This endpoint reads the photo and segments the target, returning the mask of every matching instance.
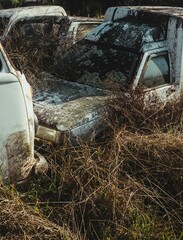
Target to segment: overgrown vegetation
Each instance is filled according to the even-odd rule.
[[[182,136],[183,130],[182,118],[183,98],[179,101],[170,103],[165,106],[144,108],[143,98],[126,98],[122,92],[120,98],[109,102],[112,110],[109,123],[111,127],[101,138],[91,144],[83,143],[78,146],[68,146],[56,147],[49,145],[36,146],[42,152],[51,165],[47,175],[32,178],[27,186],[16,188],[2,185],[0,189],[0,229],[1,239],[70,239],[99,240],[144,239],[183,239],[183,140]],[[41,53],[35,56],[39,62],[35,61],[33,53],[28,51],[28,45],[26,49],[26,53],[19,50],[14,51],[7,45],[12,60],[19,59],[22,67],[32,84],[36,87],[34,74],[40,69],[45,52],[42,44]]]
[[[47,175],[31,180],[27,188],[19,189],[18,193],[14,188],[2,188],[1,201],[1,222],[4,232],[8,233],[11,228],[7,228],[7,223],[17,226],[12,233],[18,236],[23,234],[31,239],[53,239],[48,235],[44,236],[43,231],[49,227],[49,231],[53,234],[58,233],[59,227],[67,226],[75,237],[75,239],[103,240],[110,239],[183,239],[183,219],[182,215],[183,193],[183,153],[182,128],[181,124],[183,100],[178,103],[169,105],[164,109],[155,112],[142,109],[138,106],[130,105],[120,106],[121,113],[124,117],[124,125],[115,126],[109,136],[89,145],[85,143],[75,147],[67,146],[58,147],[48,146],[42,146],[39,150],[43,152],[50,164],[50,169]],[[34,231],[42,218],[41,228],[36,236]],[[60,238],[53,235],[56,240]],[[14,225],[12,221],[17,221]]]

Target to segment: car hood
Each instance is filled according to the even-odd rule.
[[[40,124],[45,125],[58,130],[62,132],[72,132],[73,135],[88,134],[101,120],[107,112],[107,106],[106,102],[109,97],[106,91],[100,89],[85,85],[74,82],[70,82],[59,79],[49,75],[47,75],[41,80],[45,80],[44,84],[42,84],[42,89],[38,88],[39,90],[35,93],[34,98],[34,110],[38,118]]]

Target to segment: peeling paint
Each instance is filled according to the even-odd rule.
[[[101,107],[105,104],[106,99],[105,95],[109,92],[97,88],[77,83],[69,82],[54,78],[53,76],[46,74],[44,77],[44,81],[48,83],[49,82],[48,77],[50,77],[51,87],[41,91],[34,95],[34,110],[40,122],[45,124],[49,126],[55,127],[61,131],[68,131],[71,129],[90,121],[97,116],[102,115]],[[57,91],[53,91],[56,87]]]

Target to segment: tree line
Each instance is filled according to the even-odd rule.
[[[176,6],[183,7],[183,1],[181,0],[104,0],[72,0],[20,0],[0,0],[0,7],[3,8],[7,8],[14,7],[31,5],[48,4],[52,5],[53,4],[60,5],[64,7],[68,13],[72,15],[91,16],[100,16],[104,14],[107,8],[111,6],[130,5],[151,5],[156,6],[160,5],[163,6]]]

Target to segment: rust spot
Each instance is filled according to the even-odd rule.
[[[6,145],[6,150],[8,162],[8,167],[9,177],[11,182],[15,182],[20,181],[28,177],[33,166],[33,157],[31,151],[31,147],[29,143],[27,142],[26,135],[25,131],[21,131],[13,134],[9,136]]]

